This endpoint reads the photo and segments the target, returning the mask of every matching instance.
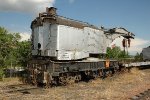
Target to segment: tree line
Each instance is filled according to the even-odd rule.
[[[16,67],[17,66],[26,66],[28,60],[30,55],[30,41],[20,41],[21,39],[21,37],[19,33],[11,33],[7,31],[8,30],[2,27],[0,27],[0,68]]]

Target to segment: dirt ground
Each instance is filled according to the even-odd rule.
[[[103,80],[98,78],[87,83],[88,82],[81,82],[64,86],[53,87],[48,89],[33,87],[35,86],[25,85],[19,85],[23,83],[19,82],[17,78],[10,79],[6,79],[2,82],[1,80],[0,85],[0,100],[126,100],[134,96],[135,95],[140,93],[148,89],[150,89],[150,69],[142,70],[140,70],[133,68],[130,73],[117,74],[112,77],[109,77]],[[18,89],[24,88],[26,89],[24,91]],[[15,91],[17,88],[19,91]]]

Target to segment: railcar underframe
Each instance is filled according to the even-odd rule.
[[[74,82],[78,82],[82,80],[87,81],[90,79],[98,77],[104,78],[109,75],[113,75],[116,71],[120,69],[118,62],[119,61],[113,60],[108,60],[90,61],[86,60],[80,61],[52,61],[48,59],[32,59],[28,65],[28,69],[29,73],[28,76],[27,81],[35,85],[42,84],[43,84],[48,87],[48,86],[57,85],[65,85]]]

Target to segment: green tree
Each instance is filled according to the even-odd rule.
[[[30,49],[30,42],[28,41],[22,41],[22,42],[20,41],[21,37],[19,34],[20,33],[10,33],[4,28],[0,27],[0,65],[1,69],[3,67],[16,66],[18,65],[25,66],[29,57]]]
[[[109,46],[107,49],[107,58],[111,58],[116,59],[126,58],[130,57],[127,52],[122,51],[120,47],[117,46],[111,49]]]
[[[138,51],[134,57],[135,61],[142,61],[143,59],[142,54],[139,54]]]
[[[9,58],[10,53],[12,50],[14,46],[13,39],[13,35],[12,34],[8,34],[8,31],[5,29],[0,27],[0,60],[1,58],[0,62],[1,60],[0,65],[4,67],[6,66],[6,63]]]
[[[31,45],[30,41],[21,41],[23,42],[19,42],[18,47],[17,54],[18,52],[17,58],[18,56],[18,62],[19,60],[18,64],[20,64],[20,65],[25,67],[26,66],[29,59],[30,57],[31,51],[30,47],[31,49]]]

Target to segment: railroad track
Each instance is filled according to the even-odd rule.
[[[145,91],[144,92],[134,96],[135,97],[130,98],[130,100],[150,100],[150,89],[149,89]]]

